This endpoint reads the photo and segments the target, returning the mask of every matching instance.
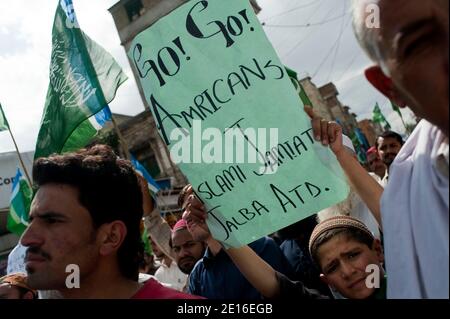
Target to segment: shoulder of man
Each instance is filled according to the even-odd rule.
[[[202,274],[205,268],[203,262],[203,258],[199,260],[198,260],[188,277],[187,282],[187,291],[192,294],[200,294],[201,288]]]
[[[254,242],[249,245],[258,255],[268,263],[276,270],[290,277],[294,275],[294,270],[281,249],[272,238],[266,236]]]

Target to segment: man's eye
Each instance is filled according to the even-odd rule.
[[[337,265],[333,265],[329,267],[326,272],[328,274],[330,274],[336,271],[337,269]]]
[[[425,49],[429,47],[429,40],[431,36],[432,35],[426,35],[422,36],[417,39],[406,46],[406,47],[403,54],[404,58],[407,58],[411,56],[416,53],[420,52],[420,50]]]
[[[349,256],[350,259],[357,257],[360,253],[358,252],[354,252],[355,253],[351,253]]]

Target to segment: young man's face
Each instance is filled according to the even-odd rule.
[[[32,203],[30,213],[30,224],[21,239],[21,244],[27,247],[25,259],[29,285],[34,289],[47,290],[60,290],[66,288],[66,278],[72,272],[66,273],[66,267],[71,264],[78,265],[80,272],[80,282],[95,271],[99,258],[99,249],[91,216],[85,207],[81,205],[78,199],[79,193],[75,187],[63,184],[46,184],[39,189]]]
[[[323,275],[322,278],[326,283],[334,288],[345,297],[351,299],[366,299],[374,293],[375,288],[369,288],[366,282],[366,278],[370,273],[366,272],[367,265],[377,265],[380,270],[380,280],[383,274],[380,263],[383,261],[383,255],[379,241],[374,241],[374,247],[371,249],[366,245],[350,239],[345,234],[340,234],[330,239],[318,248],[318,258]]]
[[[203,242],[195,241],[190,233],[187,228],[183,228],[176,231],[172,234],[172,248],[175,255],[177,264],[179,268],[182,272],[186,274],[190,274],[196,263],[199,260],[204,256],[205,246]]]
[[[378,152],[383,163],[388,167],[391,165],[400,151],[402,147],[402,145],[396,138],[388,137],[387,138],[379,137],[378,140]]]
[[[378,0],[381,10],[381,17],[379,35],[381,50],[386,53],[386,62],[390,72],[390,76],[399,92],[401,98],[414,112],[418,116],[426,119],[448,134],[449,114],[449,0]]]

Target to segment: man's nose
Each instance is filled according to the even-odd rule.
[[[341,266],[341,274],[342,278],[346,279],[350,279],[352,276],[356,271],[356,269],[349,263],[342,263]]]
[[[185,256],[190,256],[190,253],[188,249],[182,248],[180,250],[179,256],[180,254],[180,258],[187,257]]]
[[[44,241],[42,235],[40,235],[36,228],[33,224],[30,224],[22,235],[20,242],[23,246],[30,247],[40,246],[42,245]]]

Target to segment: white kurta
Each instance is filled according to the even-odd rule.
[[[418,126],[401,150],[391,167],[389,181],[382,197],[381,204],[383,229],[385,238],[385,251],[388,288],[387,294],[389,298],[410,298],[414,299],[423,298],[449,298],[449,189],[448,166],[448,141],[438,128],[423,120]]]
[[[159,282],[169,287],[179,291],[182,291],[186,283],[188,275],[184,274],[178,267],[176,263],[172,262],[168,268],[163,262],[160,266],[154,275]]]

